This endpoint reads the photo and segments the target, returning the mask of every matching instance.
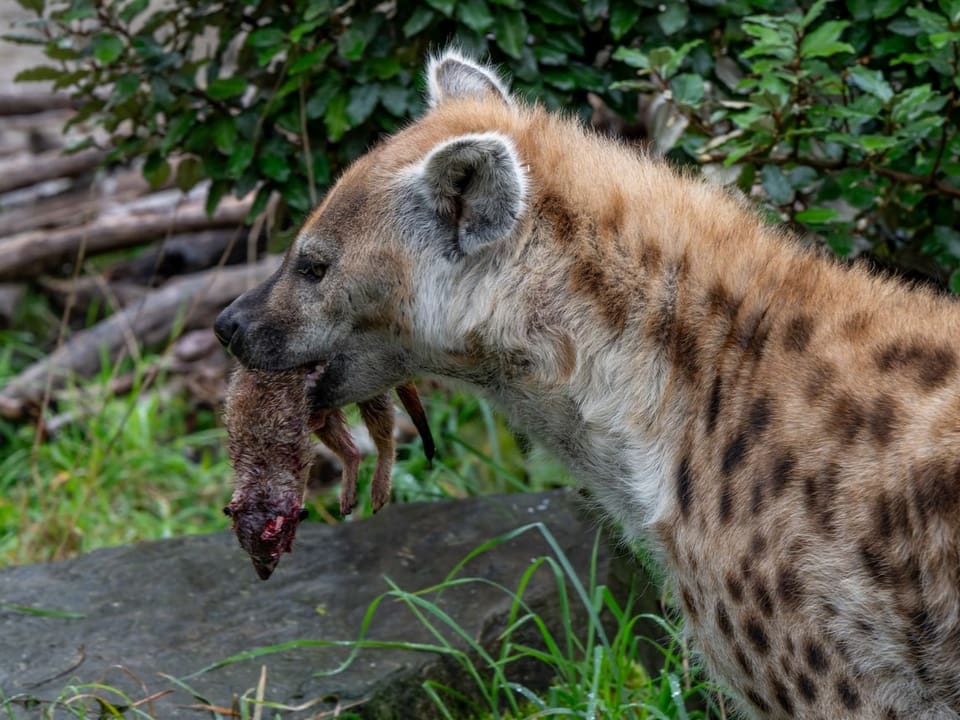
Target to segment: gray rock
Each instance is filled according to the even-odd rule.
[[[99,682],[125,690],[134,701],[164,690],[173,691],[140,708],[160,718],[210,718],[210,712],[188,707],[202,702],[229,708],[237,695],[253,695],[263,666],[266,670],[266,699],[288,705],[311,705],[300,711],[281,711],[282,718],[300,718],[356,703],[354,711],[371,718],[429,718],[439,716],[420,685],[427,678],[470,692],[472,683],[450,656],[399,649],[364,649],[347,669],[328,678],[314,673],[337,667],[351,652],[346,647],[298,647],[237,662],[196,675],[199,670],[238,653],[294,641],[357,639],[370,602],[390,589],[386,577],[408,592],[439,584],[466,555],[485,542],[529,523],[544,522],[586,584],[597,522],[582,515],[570,490],[427,504],[391,505],[373,519],[333,526],[307,522],[300,529],[294,553],[284,557],[271,580],[262,583],[230,532],[160,541],[97,551],[68,561],[0,570],[0,697],[19,697],[12,705],[15,717],[39,717],[42,706],[25,707],[25,697],[51,701],[69,684]],[[471,637],[494,649],[510,608],[510,598],[488,583],[473,583],[430,595]],[[514,590],[532,559],[552,552],[538,531],[528,531],[470,561],[461,577],[481,577]],[[366,634],[369,639],[430,643],[437,641],[403,603],[388,599],[380,604]],[[554,578],[542,567],[523,597],[557,629],[558,595]],[[518,666],[511,679],[536,688],[549,684],[550,674],[540,665]],[[79,618],[35,616],[10,609],[12,604],[79,613]],[[611,552],[602,543],[597,575],[606,582],[611,564]],[[183,679],[197,697],[165,676]],[[578,623],[583,627],[582,606],[574,601]]]

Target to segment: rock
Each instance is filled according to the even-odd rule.
[[[332,670],[350,654],[344,647],[303,646],[248,659],[198,674],[204,668],[239,653],[295,641],[356,640],[371,601],[390,589],[386,577],[408,592],[441,583],[462,559],[483,543],[529,523],[545,523],[586,585],[597,522],[582,515],[572,490],[425,504],[391,505],[372,519],[332,526],[308,522],[301,526],[294,553],[283,558],[271,581],[262,582],[230,532],[158,541],[96,551],[69,561],[0,569],[0,699],[20,698],[11,704],[14,717],[38,717],[42,706],[27,706],[25,699],[54,700],[67,685],[98,682],[124,690],[135,701],[165,690],[172,691],[138,708],[160,718],[202,718],[211,714],[195,706],[205,703],[230,708],[236,695],[253,695],[263,666],[266,670],[266,700],[305,708],[281,713],[283,719],[302,718],[347,705],[366,718],[432,718],[440,715],[420,686],[427,677],[471,694],[472,682],[450,656],[396,649],[364,649],[350,667],[330,677],[315,676],[316,671]],[[479,582],[446,589],[436,601],[471,637],[494,649],[510,608],[510,597],[489,584]],[[540,532],[531,530],[470,560],[459,577],[482,577],[514,591],[532,559],[552,553]],[[403,603],[389,598],[378,605],[367,634],[368,639],[429,643],[437,641]],[[550,572],[540,568],[523,596],[559,634],[557,587]],[[541,665],[517,667],[510,678],[536,689],[549,684],[550,674]],[[76,618],[39,616],[14,609],[16,605],[80,614]],[[611,568],[611,553],[602,542],[597,573],[604,583]],[[577,627],[585,627],[582,605],[574,599]],[[179,678],[196,693],[196,698],[169,678]]]

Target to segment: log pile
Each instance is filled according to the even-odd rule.
[[[245,225],[252,198],[225,198],[211,216],[205,210],[206,189],[200,186],[186,195],[173,187],[151,188],[136,167],[104,168],[105,151],[92,148],[65,155],[62,128],[72,110],[69,101],[57,95],[0,95],[0,329],[14,326],[30,296],[42,294],[59,317],[59,326],[40,357],[0,385],[0,417],[12,421],[42,421],[49,433],[77,418],[57,411],[57,400],[77,385],[74,380],[95,376],[106,362],[112,365],[125,356],[139,357],[144,351],[161,352],[162,361],[153,369],[173,388],[189,389],[193,396],[215,402],[221,396],[226,360],[209,331],[216,313],[238,295],[267,277],[278,266],[279,258],[263,254],[262,225]],[[96,391],[111,393],[127,392],[135,383],[121,374]],[[204,352],[186,351],[184,346],[205,348]]]

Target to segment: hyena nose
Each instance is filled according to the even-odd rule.
[[[225,309],[219,314],[214,323],[214,334],[219,341],[225,348],[230,349],[231,344],[240,337],[240,323],[235,312],[231,306]]]

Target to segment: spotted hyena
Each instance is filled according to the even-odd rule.
[[[950,300],[828,261],[760,222],[752,210],[725,192],[585,131],[570,120],[514,99],[495,71],[451,52],[429,62],[429,113],[358,159],[310,216],[275,276],[236,301],[217,320],[218,335],[247,366],[274,369],[326,363],[311,402],[326,409],[369,398],[418,374],[452,378],[488,395],[520,427],[565,461],[629,538],[645,538],[665,567],[692,637],[712,674],[726,685],[749,718],[957,718],[960,711],[960,307]]]

